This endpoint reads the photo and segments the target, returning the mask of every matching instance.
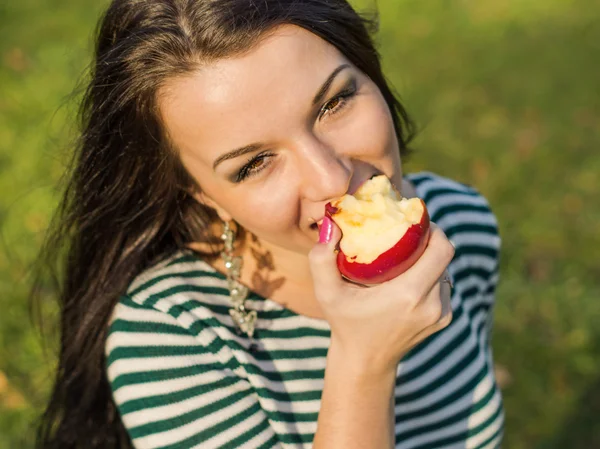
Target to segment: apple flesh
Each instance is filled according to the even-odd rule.
[[[374,177],[362,184],[354,194],[344,196],[327,204],[325,214],[339,226],[342,232],[337,259],[337,265],[341,274],[350,281],[365,285],[379,284],[394,278],[409,269],[423,253],[428,243],[430,227],[430,218],[424,202],[420,198],[405,199],[394,188],[387,177],[381,175]]]

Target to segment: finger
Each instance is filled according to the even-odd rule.
[[[341,229],[330,219],[326,216],[323,220],[320,231],[320,242],[313,247],[309,254],[309,262],[311,273],[316,288],[318,285],[327,286],[341,285],[343,282],[341,275],[337,267],[337,252],[336,248],[342,236]]]
[[[446,237],[444,233],[439,227],[432,223],[430,229],[430,235],[427,247],[421,256],[414,265],[396,279],[401,278],[406,290],[411,292],[417,298],[424,298],[436,286],[453,257],[455,252],[454,247]],[[394,280],[390,280],[389,284],[394,284]]]
[[[423,329],[417,333],[413,340],[416,344],[422,341],[429,336],[448,326],[452,319],[453,315],[451,305],[450,286],[446,283],[438,282],[429,293],[425,299],[419,303],[418,308],[419,314],[422,318],[423,325]]]

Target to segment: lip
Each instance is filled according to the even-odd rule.
[[[350,185],[348,190],[345,194],[352,195],[367,181],[371,179],[376,176],[380,175],[382,173],[373,173],[369,176],[364,178],[359,182]],[[324,215],[319,218],[315,220],[312,219],[310,220],[309,229],[313,231],[315,230],[318,231],[322,223]]]
[[[317,220],[313,221],[312,221],[309,227],[312,230],[320,230],[321,225],[324,217],[322,217]]]
[[[349,189],[348,190],[347,194],[352,195],[366,182],[376,176],[380,175],[382,173],[373,173],[368,177],[363,179],[358,183],[353,186],[351,185]]]

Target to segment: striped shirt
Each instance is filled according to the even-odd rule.
[[[327,322],[296,314],[273,301],[251,293],[247,305],[258,313],[256,347],[250,350],[250,341],[237,333],[228,312],[230,305],[225,277],[189,250],[181,250],[137,276],[115,308],[106,345],[108,375],[116,404],[136,448],[310,448],[316,431],[330,332]],[[408,353],[399,364],[395,392],[395,421],[396,449],[497,448],[501,442],[504,418],[501,395],[494,378],[490,339],[495,288],[498,280],[498,257],[500,245],[496,220],[484,198],[472,188],[427,172],[407,176],[427,205],[432,221],[442,228],[457,248],[449,269],[455,285],[452,295],[453,321],[447,328],[431,336]]]

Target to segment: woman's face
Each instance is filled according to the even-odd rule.
[[[307,254],[318,239],[317,223],[323,218],[325,203],[353,190],[374,174],[386,174],[399,189],[402,178],[398,144],[390,112],[377,86],[353,65],[332,45],[302,28],[287,25],[280,27],[245,54],[204,65],[192,75],[170,80],[160,91],[160,110],[168,132],[187,170],[195,178],[202,190],[199,199],[215,207],[223,219],[233,219],[268,245]]]

